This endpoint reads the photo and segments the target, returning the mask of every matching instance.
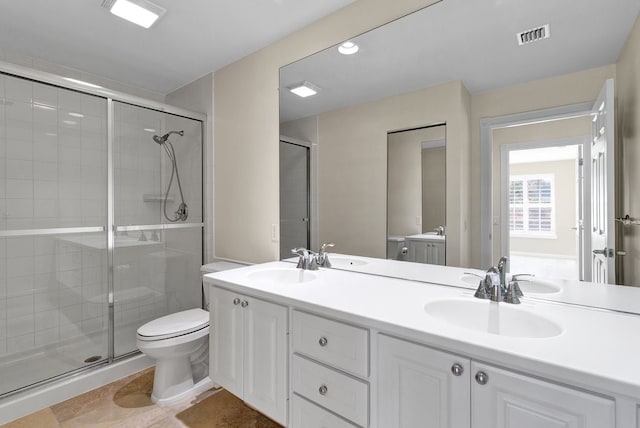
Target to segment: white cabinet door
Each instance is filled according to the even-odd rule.
[[[507,371],[490,366],[473,362],[472,367],[472,420],[472,428],[615,428],[615,404],[613,400]],[[485,378],[478,381],[479,373],[483,373]]]
[[[378,338],[378,426],[386,428],[469,428],[470,424],[469,410],[470,406],[470,360],[387,336],[381,335]],[[462,371],[455,375],[452,369],[457,363]]]
[[[269,417],[282,424],[286,425],[287,409],[287,308],[212,286],[210,298],[210,375],[213,381]]]
[[[213,381],[238,397],[242,397],[243,393],[243,311],[241,306],[242,298],[240,294],[215,287],[211,288],[210,299],[210,374]]]
[[[245,297],[242,303],[244,307],[244,401],[281,424],[286,424],[287,409],[286,405],[287,399],[287,311],[286,307],[266,302],[253,298]]]

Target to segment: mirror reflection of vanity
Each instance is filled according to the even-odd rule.
[[[483,268],[480,254],[487,246],[494,262],[500,257],[500,246],[483,234],[480,221],[483,204],[491,207],[493,201],[481,202],[481,120],[593,102],[606,79],[616,79],[618,146],[631,147],[636,141],[637,103],[638,71],[634,69],[640,50],[638,14],[639,5],[634,0],[615,0],[611,2],[546,1],[538,2],[511,1],[507,4],[483,1],[463,5],[460,0],[446,0],[352,39],[361,49],[357,54],[346,56],[333,47],[280,69],[281,134],[312,142],[317,164],[317,211],[310,217],[316,228],[316,242],[335,242],[335,252],[379,259],[389,258],[390,238],[425,234],[433,230],[421,229],[393,231],[393,189],[388,136],[395,131],[419,128],[434,124],[446,124],[445,179],[441,181],[445,196],[446,265]],[[620,224],[616,232],[619,248],[628,254],[619,263],[624,285],[640,285],[640,272],[634,272],[640,253],[639,229]],[[616,166],[621,177],[615,186],[624,197],[615,216],[640,215],[640,203],[632,194],[637,160],[627,156]],[[551,37],[520,47],[515,33],[549,23]],[[298,98],[288,90],[293,84],[309,81],[320,91],[314,97]],[[414,228],[426,217],[415,204],[404,214]],[[489,213],[496,233],[501,213],[495,209]],[[583,34],[584,43],[578,43],[574,34]]]

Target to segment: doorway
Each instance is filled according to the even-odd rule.
[[[586,138],[577,137],[555,141],[544,141],[536,143],[505,144],[501,148],[502,156],[501,179],[502,183],[501,208],[505,220],[502,224],[502,252],[509,255],[511,273],[530,273],[539,277],[572,280],[585,280],[585,215],[584,192],[589,186],[584,184],[584,165],[583,156]]]
[[[301,142],[297,143],[280,140],[279,152],[280,168],[280,259],[292,258],[291,248],[310,248],[310,147]]]

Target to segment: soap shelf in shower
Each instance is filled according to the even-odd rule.
[[[156,194],[143,194],[143,201],[146,202],[165,202],[164,195]],[[170,195],[166,200],[169,204],[170,203],[174,202],[174,196]]]

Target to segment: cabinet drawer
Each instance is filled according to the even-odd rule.
[[[352,424],[341,418],[323,409],[298,395],[294,394],[292,401],[292,419],[291,428],[356,428],[357,426]]]
[[[368,377],[369,371],[369,357],[368,353],[369,341],[369,334],[368,330],[298,311],[293,311],[292,331],[293,335],[292,342],[294,351],[348,372],[364,377]]]
[[[367,426],[368,420],[368,399],[369,389],[367,383],[308,360],[298,355],[294,355],[292,361],[292,386],[294,392],[362,426]]]

